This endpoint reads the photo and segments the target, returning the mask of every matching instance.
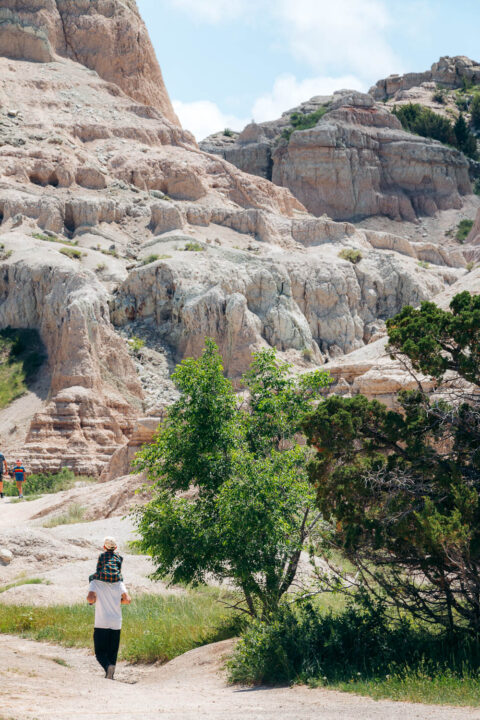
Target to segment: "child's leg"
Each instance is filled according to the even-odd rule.
[[[3,484],[3,480],[4,479],[0,478],[0,496],[4,497],[3,496],[4,490]]]
[[[23,492],[22,488],[23,484],[22,481],[16,481],[16,484],[18,492],[20,497],[23,496]]]

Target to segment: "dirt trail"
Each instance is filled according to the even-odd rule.
[[[86,720],[123,720],[167,718],[171,720],[246,720],[278,720],[424,720],[480,720],[480,710],[418,705],[386,701],[376,702],[370,699],[323,689],[293,688],[243,688],[226,684],[222,671],[223,659],[231,648],[231,640],[192,651],[162,667],[140,668],[120,664],[115,683],[105,680],[93,657],[85,651],[62,648],[0,635],[0,710],[2,719],[32,720],[45,718],[63,720],[76,717]],[[67,662],[66,668],[58,662]]]
[[[170,720],[325,720],[480,720],[480,709],[466,709],[396,703],[388,701],[376,702],[370,699],[321,689],[295,688],[245,688],[227,685],[223,668],[224,658],[232,648],[231,640],[192,651],[162,667],[129,666],[120,662],[115,683],[107,681],[90,651],[81,649],[71,649],[0,635],[0,720],[70,720],[73,716],[86,720],[152,720],[163,718]],[[0,594],[0,603],[12,603],[49,605],[58,602],[81,602],[85,597],[88,575],[94,567],[101,539],[108,534],[114,534],[122,550],[126,549],[134,531],[131,520],[118,515],[107,518],[101,515],[110,498],[122,492],[128,480],[123,479],[109,484],[76,489],[24,503],[3,502],[0,506],[0,545],[11,546],[15,556],[10,566],[0,568],[0,585],[24,577],[40,577],[50,585],[24,585]],[[134,597],[143,592],[166,592],[165,586],[152,582],[147,578],[153,567],[148,558],[126,554],[124,562],[125,579]],[[95,510],[96,521],[45,529],[42,524],[51,512],[73,500]]]

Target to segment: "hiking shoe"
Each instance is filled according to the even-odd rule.
[[[106,679],[108,679],[113,680],[116,667],[115,665],[109,665],[106,672]]]

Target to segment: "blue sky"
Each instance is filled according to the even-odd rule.
[[[426,70],[442,55],[466,55],[480,62],[480,0],[294,0],[136,0],[146,23],[161,66],[168,91],[183,125],[201,139],[210,133],[228,127],[240,129],[253,118],[258,122],[276,118],[284,111],[316,94],[327,94],[344,87],[367,89],[377,80],[391,73]]]

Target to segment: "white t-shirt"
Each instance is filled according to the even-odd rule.
[[[95,628],[121,630],[122,624],[121,595],[127,592],[126,588],[123,582],[109,583],[97,580],[92,580],[89,586],[89,592],[96,592],[95,617]]]

